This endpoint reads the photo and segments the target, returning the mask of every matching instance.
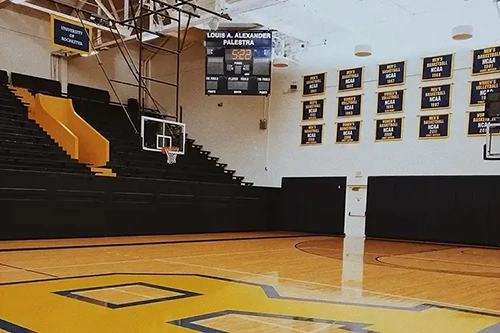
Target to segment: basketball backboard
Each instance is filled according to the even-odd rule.
[[[486,142],[483,149],[483,160],[500,160],[500,122],[495,122],[496,118],[494,121],[486,125]]]
[[[174,153],[184,155],[185,153],[186,127],[184,123],[177,122],[154,117],[142,116],[141,119],[141,131],[142,149],[145,150],[161,153],[163,147],[177,147],[180,149]]]

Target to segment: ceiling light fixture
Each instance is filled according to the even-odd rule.
[[[461,25],[453,28],[452,33],[452,38],[455,40],[467,40],[473,37],[473,30],[472,26],[468,25]]]
[[[372,50],[370,45],[369,45],[363,44],[365,45],[356,45],[355,47],[354,54],[359,57],[367,57],[372,55]]]

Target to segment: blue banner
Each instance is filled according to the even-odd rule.
[[[87,54],[91,53],[91,45],[89,41],[92,37],[92,30],[90,27],[84,26],[77,22],[75,22],[55,16],[51,16],[51,41],[54,47],[60,48],[82,54]]]
[[[316,99],[318,100],[313,100],[303,101],[302,104],[303,105],[302,110],[302,119],[303,121],[312,120],[323,119],[325,100],[326,99]]]
[[[487,117],[484,111],[470,111],[468,114],[468,127],[467,136],[482,136],[486,135],[487,127],[490,122],[491,122],[491,118]]]
[[[421,87],[421,110],[427,111],[428,110],[446,109],[451,107],[451,84],[444,84],[446,85],[431,86]]]
[[[361,125],[361,121],[353,121],[349,122],[341,122],[337,123],[336,143],[359,143],[360,141]]]
[[[403,112],[404,106],[404,88],[399,90],[387,91],[377,93],[377,114],[380,114],[396,112]]]
[[[388,86],[401,85],[405,83],[405,77],[406,61],[401,61],[385,64],[380,64],[378,67],[378,87]]]
[[[472,75],[476,75],[489,74],[500,72],[500,45],[495,47],[490,47],[473,51],[472,67],[471,71]]]
[[[348,96],[342,96],[338,97],[338,108],[337,117],[361,116],[361,109],[362,95]]]
[[[303,96],[311,96],[323,94],[325,93],[327,72],[323,73],[316,74],[303,76]]]
[[[419,133],[419,139],[440,139],[449,137],[449,122],[450,114],[441,114],[439,115],[424,115],[420,116]]]
[[[438,80],[447,79],[451,79],[453,75],[453,68],[454,54],[449,54],[445,55],[435,56],[423,58],[422,81]]]
[[[312,125],[302,125],[301,128],[301,145],[318,145],[322,143],[323,129],[323,124],[316,124]]]
[[[341,70],[339,70],[338,75],[338,91],[348,91],[362,89],[363,85],[363,67],[358,67],[360,68],[356,68]]]
[[[403,130],[403,117],[395,118],[376,119],[375,141],[395,141],[402,140]]]
[[[500,92],[500,78],[496,78],[494,79],[490,79],[474,81],[471,82],[470,93],[470,97],[469,102],[470,106],[476,106],[484,104],[486,98],[486,94],[492,92]]]

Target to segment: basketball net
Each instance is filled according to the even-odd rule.
[[[162,148],[162,154],[166,155],[167,157],[167,162],[168,164],[172,164],[176,163],[177,152],[179,151],[179,147],[170,146],[166,146]]]

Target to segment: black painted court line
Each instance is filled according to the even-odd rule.
[[[53,278],[58,278],[58,276],[45,273],[44,273],[37,271],[24,268],[15,266],[2,263],[0,263],[0,266],[2,266],[19,270],[33,273],[37,274],[42,275]]]
[[[240,241],[262,240],[269,239],[297,238],[310,237],[326,236],[328,235],[314,234],[309,235],[280,236],[243,237],[233,238],[207,239],[181,240],[173,241],[151,242],[126,243],[106,244],[71,245],[67,246],[36,247],[4,249],[0,249],[0,252],[11,252],[34,251],[50,250],[71,249],[94,248],[120,247],[131,246],[163,245],[174,244],[202,243],[217,242]]]

